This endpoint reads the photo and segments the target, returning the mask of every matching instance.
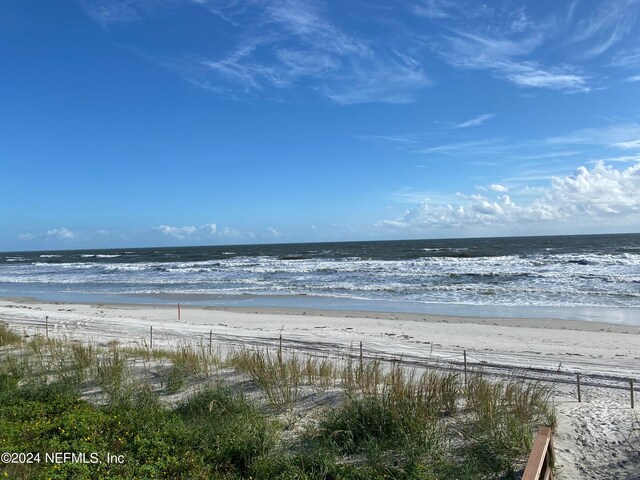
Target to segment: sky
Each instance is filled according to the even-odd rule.
[[[496,236],[640,232],[640,0],[571,1],[379,0],[76,0],[0,0],[0,250],[22,250]]]

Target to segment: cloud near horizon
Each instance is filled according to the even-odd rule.
[[[62,228],[51,229],[46,232],[46,236],[61,239],[69,239],[74,237],[75,233],[67,229],[68,228],[60,227]]]
[[[477,194],[461,196],[464,200],[457,203],[435,204],[425,202],[407,211],[397,219],[378,222],[375,227],[388,230],[428,233],[435,230],[457,230],[469,227],[489,227],[499,231],[505,228],[536,224],[552,227],[554,223],[565,224],[570,221],[573,227],[583,226],[593,228],[600,226],[637,225],[640,220],[640,162],[625,169],[617,169],[599,160],[591,169],[583,166],[578,168],[573,175],[565,177],[552,177],[550,185],[538,189],[539,195],[533,200],[516,201],[509,195],[498,195],[494,198]],[[506,187],[496,184],[489,187],[496,192],[506,192]]]
[[[48,241],[54,240],[65,241],[75,239],[77,238],[77,233],[64,227],[50,229],[43,233],[37,234],[29,232],[22,233],[18,235],[18,239],[22,241],[31,241],[41,239]]]
[[[153,228],[164,235],[180,240],[201,240],[242,238],[243,236],[238,230],[228,227],[219,228],[215,223],[211,223],[198,226],[175,226],[161,225]]]

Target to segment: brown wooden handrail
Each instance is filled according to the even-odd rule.
[[[523,475],[522,480],[554,480],[552,469],[555,458],[553,445],[552,432],[551,427],[540,427],[537,435]]]

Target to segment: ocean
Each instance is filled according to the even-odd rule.
[[[44,300],[141,303],[181,303],[199,305],[258,306],[413,312],[460,315],[570,318],[640,324],[640,234],[494,238],[221,246],[0,253],[0,297],[33,297]]]

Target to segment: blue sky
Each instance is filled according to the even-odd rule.
[[[2,175],[0,250],[251,243],[272,242],[620,232],[640,232],[640,0],[528,1],[422,0],[384,1],[87,0],[47,2],[23,0],[1,2],[0,29],[0,171]]]

